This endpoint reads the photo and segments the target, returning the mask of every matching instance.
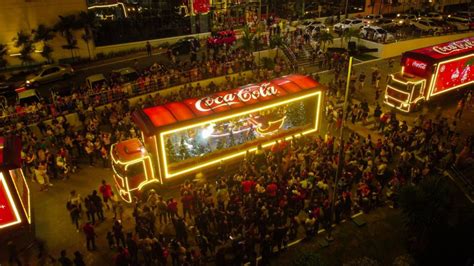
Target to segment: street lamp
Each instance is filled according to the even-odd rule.
[[[345,3],[345,19],[348,19],[348,4],[349,0],[346,0]]]
[[[346,115],[348,102],[350,84],[350,80],[352,69],[352,62],[353,58],[352,55],[349,59],[346,87],[344,100],[342,114],[342,119],[341,126],[339,132],[339,136],[340,144],[338,154],[338,166],[334,180],[334,184],[332,193],[331,198],[330,217],[329,222],[327,240],[329,241],[333,240],[332,235],[332,220],[334,216],[334,212],[337,189],[338,182],[342,174],[344,166],[344,134],[344,119]]]

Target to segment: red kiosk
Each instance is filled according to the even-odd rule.
[[[7,137],[0,137],[0,243],[5,244],[12,240],[16,242],[16,246],[20,249],[30,244],[34,238],[34,232],[32,224],[32,219],[30,191],[21,166],[21,142],[19,137],[13,136]]]

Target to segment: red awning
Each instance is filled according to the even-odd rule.
[[[278,78],[270,81],[257,84],[251,84],[231,90],[215,93],[199,99],[195,98],[186,99],[180,102],[173,102],[158,106],[143,109],[143,112],[155,130],[160,127],[196,118],[226,111],[238,109],[242,107],[277,98],[285,95],[292,94],[308,89],[314,88],[320,85],[310,77],[307,76],[294,74]],[[139,121],[138,126],[145,127],[143,121]],[[150,129],[141,128],[142,131],[150,133]],[[133,120],[137,120],[139,115],[135,115]]]

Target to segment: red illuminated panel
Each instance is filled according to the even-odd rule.
[[[191,119],[191,112],[198,117],[206,116],[212,114],[242,107],[277,98],[286,95],[300,92],[300,91],[317,87],[319,84],[308,76],[298,75],[295,74],[282,77],[268,82],[264,82],[257,84],[252,84],[235,89],[212,94],[202,98],[193,98],[184,100],[179,103],[166,104],[162,106],[147,108],[143,110],[144,114],[149,118],[155,128],[175,123],[181,121]],[[185,110],[186,106],[189,110]]]
[[[7,184],[3,173],[0,173],[0,229],[12,226],[21,222],[21,219],[16,206],[13,199],[11,191]]]
[[[210,0],[195,0],[191,3],[193,3],[193,10],[195,14],[204,14],[209,12],[210,10]]]
[[[404,68],[404,72],[407,73],[422,77],[426,77],[428,73],[429,67],[428,63],[421,61],[413,59],[414,58],[407,57],[405,60]]]
[[[195,117],[195,116],[191,110],[183,103],[179,102],[173,102],[165,105],[165,106],[173,115],[178,121],[183,121],[191,119]]]
[[[30,197],[30,193],[28,185],[27,185],[25,177],[21,168],[17,168],[19,169],[10,170],[9,172],[20,200],[24,212],[26,217],[27,217],[28,222],[31,223],[31,214]]]
[[[147,114],[154,126],[158,127],[161,126],[174,123],[176,122],[176,120],[170,112],[163,106],[155,106],[157,107],[153,107],[142,110]]]
[[[441,59],[457,55],[460,55],[465,53],[474,52],[474,37],[466,38],[450,42],[440,44],[428,47],[417,49],[410,52],[416,53],[423,54],[432,58],[437,59]]]
[[[295,76],[290,75],[284,77],[295,83],[302,89],[314,88],[314,87],[318,86],[318,83],[314,80],[311,78],[307,76],[299,77],[301,76]]]
[[[450,60],[440,64],[438,68],[436,78],[432,92],[432,95],[436,95],[467,84],[474,82],[474,54],[471,55],[452,60]]]

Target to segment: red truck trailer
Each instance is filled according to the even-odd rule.
[[[404,112],[408,112],[419,109],[424,103],[440,97],[446,93],[460,89],[474,83],[474,37],[470,37],[463,39],[418,49],[406,52],[402,56],[401,64],[402,66],[401,71],[390,75],[385,92],[384,103],[388,105]]]
[[[231,90],[215,93],[202,98],[192,98],[138,110],[132,114],[133,121],[141,130],[141,138],[122,141],[111,146],[112,167],[115,184],[121,198],[127,202],[132,202],[133,198],[151,189],[157,189],[178,178],[212,170],[225,163],[239,162],[248,153],[255,152],[259,149],[279,147],[292,138],[318,131],[325,88],[308,76],[294,74],[255,84],[251,84]]]

